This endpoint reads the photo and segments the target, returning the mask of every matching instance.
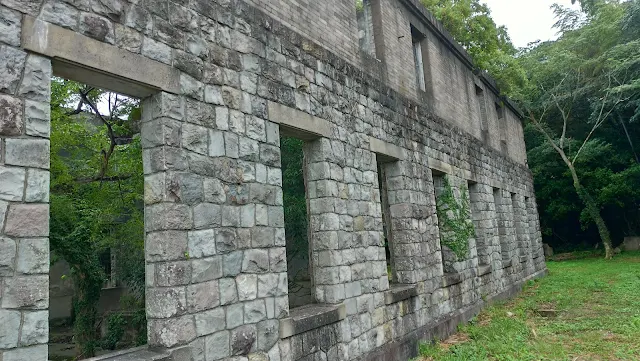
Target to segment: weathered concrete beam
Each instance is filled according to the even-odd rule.
[[[148,58],[90,38],[73,31],[25,15],[23,19],[22,42],[24,49],[52,58],[54,74],[69,79],[132,96],[144,98],[159,91],[163,91],[176,94],[180,93],[180,72],[176,69]]]
[[[269,120],[280,125],[282,134],[299,138],[305,140],[310,140],[322,137],[331,138],[332,133],[331,129],[331,125],[327,120],[313,116],[307,113],[277,103],[270,101],[268,103],[268,112]]]
[[[371,137],[370,138],[370,150],[378,155],[378,159],[383,162],[390,162],[400,160],[402,160],[406,158],[404,149],[393,144]]]

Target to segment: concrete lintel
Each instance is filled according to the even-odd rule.
[[[370,150],[380,156],[379,159],[384,162],[391,162],[405,159],[405,153],[404,149],[400,147],[390,143],[380,140],[376,138],[370,137]]]
[[[23,17],[22,42],[24,49],[52,58],[54,74],[95,86],[132,96],[143,98],[160,91],[164,91],[176,94],[180,94],[180,72],[172,67],[106,43],[101,42],[78,33],[43,21],[26,15]]]
[[[434,169],[445,174],[447,174],[451,175],[453,172],[453,167],[450,165],[439,160],[432,158],[428,157],[428,164],[431,169]]]
[[[330,138],[332,134],[331,125],[327,120],[313,116],[309,114],[280,104],[269,100],[268,105],[268,112],[269,120],[275,123],[280,124],[282,133],[286,135],[294,136],[304,140],[309,140],[321,137]]]

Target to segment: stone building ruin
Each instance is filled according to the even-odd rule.
[[[49,286],[49,127],[50,77],[56,75],[143,99],[142,137],[144,150],[148,346],[100,358],[111,360],[405,360],[415,355],[418,341],[447,336],[490,301],[514,295],[525,281],[546,273],[532,178],[527,165],[522,125],[517,108],[501,96],[491,78],[475,69],[468,55],[417,0],[193,0],[186,2],[163,0],[0,0],[0,361],[47,361]],[[289,308],[279,143],[280,134],[305,140],[312,305]],[[466,196],[474,229],[465,257],[455,257],[441,242],[441,231],[436,209],[438,186],[444,178],[456,197]],[[180,186],[168,196],[167,179],[179,172]],[[389,244],[391,273],[387,272],[385,241]]]

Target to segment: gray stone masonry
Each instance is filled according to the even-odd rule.
[[[52,73],[144,98],[141,133],[145,184],[146,305],[149,349],[102,357],[108,360],[127,359],[189,361],[250,361],[408,359],[419,338],[441,337],[455,330],[454,323],[468,319],[488,300],[510,296],[524,281],[546,274],[532,175],[526,167],[522,127],[514,108],[508,105],[499,119],[492,104],[501,100],[489,78],[474,75],[468,57],[415,0],[366,0],[369,51],[361,51],[355,2],[338,1],[194,0],[185,3],[165,0],[0,0],[0,361],[47,361],[48,324],[50,80]],[[305,141],[306,175],[309,210],[312,297],[324,306],[309,306],[310,323],[283,331],[299,311],[290,314],[279,137],[285,127]],[[448,176],[457,196],[470,183],[469,199],[476,231],[466,260],[452,262],[440,243],[434,176]],[[411,46],[411,25],[424,31],[429,94],[417,94]],[[390,211],[383,221],[377,163],[381,163]],[[385,256],[383,222],[389,231],[394,285],[390,285]]]

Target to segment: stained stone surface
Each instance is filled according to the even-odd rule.
[[[396,345],[413,344],[419,337],[444,336],[454,329],[430,328],[436,320],[465,320],[463,311],[480,309],[484,299],[511,294],[522,281],[546,272],[531,172],[527,168],[519,111],[498,94],[490,78],[475,74],[463,49],[434,33],[441,25],[428,23],[416,1],[380,0],[379,9],[359,17],[353,2],[297,0],[196,0],[188,2],[102,0],[88,1],[0,0],[0,287],[0,321],[9,328],[0,328],[0,361],[47,361],[48,317],[50,93],[51,59],[23,47],[21,35],[29,16],[63,29],[87,62],[121,52],[91,53],[98,42],[179,73],[171,93],[159,90],[142,100],[144,112],[141,127],[145,181],[145,221],[146,293],[149,345],[173,354],[173,360],[208,361],[225,359],[239,361],[407,359],[413,357]],[[289,287],[280,142],[281,133],[304,139],[304,169],[309,209],[310,270],[305,302],[311,300],[341,311],[326,322],[316,319],[283,338],[280,323],[298,303]],[[459,259],[440,244],[440,224],[435,210],[438,177],[447,174],[457,200],[467,196],[475,230],[466,257]],[[423,47],[432,61],[426,62],[430,90],[417,92],[410,26],[426,34]],[[394,282],[413,290],[400,297],[386,297]],[[168,356],[148,351],[130,354],[142,360],[163,359]],[[391,278],[388,272],[384,241],[390,242]],[[358,24],[370,38],[361,47]],[[505,104],[502,119],[494,110],[494,104]],[[73,63],[78,58],[72,53],[60,55]]]

